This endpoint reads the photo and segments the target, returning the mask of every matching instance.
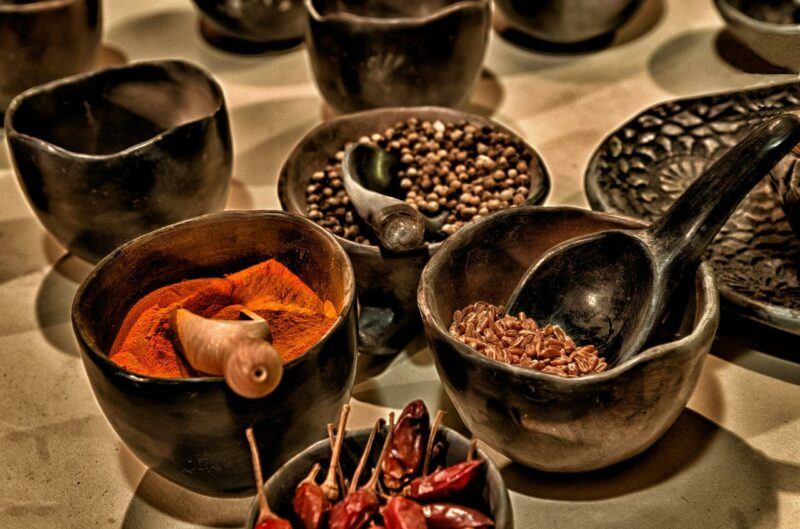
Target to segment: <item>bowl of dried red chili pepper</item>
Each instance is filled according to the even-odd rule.
[[[335,434],[329,424],[329,438],[315,443],[294,457],[269,478],[264,487],[265,497],[254,501],[244,527],[251,529],[513,529],[513,517],[508,492],[499,471],[477,444],[451,429],[441,426],[442,412],[438,412],[432,422],[424,402],[417,400],[408,404],[396,419],[391,413],[388,422],[378,419],[372,429],[346,431],[347,410],[343,410]]]
[[[319,439],[314,427],[333,419],[350,396],[355,374],[356,348],[355,279],[348,256],[328,232],[298,215],[271,211],[230,211],[199,217],[154,231],[120,247],[98,264],[79,289],[73,305],[73,325],[88,378],[102,410],[121,439],[142,462],[162,476],[192,491],[210,495],[245,495],[254,492],[250,459],[244,432],[251,425],[260,439],[265,473],[275,471],[301,447]],[[267,348],[277,361],[274,374],[258,367],[256,377],[277,376],[266,397],[250,398],[241,394],[208,364],[198,363],[188,355],[188,343],[175,318],[179,313],[191,314],[194,323],[223,335],[209,341],[222,347],[228,339],[256,350]],[[242,334],[254,328],[239,321],[243,312],[259,320],[254,327],[270,329],[269,338]],[[242,365],[234,363],[222,367],[239,369]]]
[[[519,463],[545,471],[580,472],[605,467],[637,455],[653,444],[675,422],[694,390],[719,321],[718,295],[712,270],[707,263],[700,264],[694,277],[674,286],[674,294],[667,315],[648,344],[636,357],[617,365],[605,361],[592,346],[573,342],[562,330],[545,322],[535,322],[526,315],[505,315],[502,308],[529,267],[553,246],[571,238],[604,230],[642,228],[639,220],[567,207],[526,207],[500,212],[464,228],[445,242],[423,271],[417,299],[440,380],[466,426],[482,441]]]

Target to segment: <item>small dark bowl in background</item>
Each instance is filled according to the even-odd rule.
[[[763,59],[776,66],[780,66],[800,73],[800,6],[795,0],[714,0],[715,4],[730,32]]]
[[[419,306],[440,379],[464,423],[474,435],[516,462],[545,471],[578,472],[602,468],[634,456],[652,445],[677,419],[694,390],[719,322],[719,301],[712,268],[702,263],[695,277],[675,289],[668,316],[647,348],[632,360],[598,374],[569,379],[491,360],[452,337],[448,331],[454,311],[480,300],[503,305],[528,267],[550,248],[573,237],[604,230],[642,227],[640,220],[566,207],[524,207],[497,213],[462,229],[448,239],[423,272],[419,290]]]
[[[324,97],[335,110],[346,113],[369,108],[430,105],[454,107],[467,101],[479,77],[486,49],[491,19],[491,0],[405,0],[401,2],[390,0],[305,0],[308,24],[306,41],[317,86]]]
[[[0,2],[0,116],[4,112],[15,96],[31,87],[86,70],[93,64],[99,47],[102,31],[101,0],[11,0]]]
[[[328,468],[331,452],[328,439],[318,442],[302,451],[274,473],[265,484],[265,488],[270,506],[278,515],[294,521],[292,502],[295,488],[309,473],[315,463],[320,463],[324,472]],[[479,449],[476,456],[486,462],[486,471],[482,486],[476,487],[481,493],[474,503],[466,504],[467,507],[477,508],[495,520],[495,529],[513,529],[513,515],[508,493],[500,472],[484,452]],[[343,473],[347,476],[351,476],[365,447],[370,433],[369,429],[348,432],[344,442],[341,459]],[[443,463],[448,466],[465,461],[470,447],[470,441],[455,431],[445,427],[440,427],[440,436],[444,438],[447,449]],[[245,529],[253,529],[259,512],[258,501],[254,500],[247,518]],[[371,463],[368,468],[374,467],[380,450],[380,436],[373,447]]]
[[[230,211],[203,216],[157,230],[130,242],[102,260],[78,290],[72,310],[73,325],[88,378],[101,409],[123,442],[143,463],[162,476],[194,492],[211,495],[251,495],[256,488],[244,429],[253,424],[260,444],[262,463],[267,476],[302,448],[323,436],[325,424],[336,418],[342,405],[349,400],[355,374],[356,342],[355,285],[349,258],[329,233],[304,218],[282,212],[238,212]],[[282,381],[273,393],[261,399],[245,399],[232,392],[221,377],[170,379],[153,378],[124,371],[106,356],[128,311],[141,297],[158,288],[181,280],[229,274],[269,258],[278,259],[321,296],[333,303],[341,315],[328,332],[310,351],[285,365]]]
[[[33,210],[46,229],[73,254],[95,263],[123,243],[151,230],[224,207],[232,168],[232,150],[229,120],[221,87],[208,73],[189,63],[178,61],[157,61],[140,63],[67,78],[28,90],[13,101],[6,116],[6,134],[12,160],[21,186]]]
[[[416,301],[416,293],[420,275],[429,258],[442,243],[433,243],[417,251],[404,254],[391,254],[381,251],[379,247],[357,243],[334,235],[350,256],[355,271],[360,308],[359,329],[359,349],[362,353],[380,355],[396,353],[420,332],[420,321]],[[290,154],[281,170],[278,183],[279,199],[284,210],[306,216],[307,205],[305,190],[313,173],[324,168],[332,157],[348,142],[357,141],[360,137],[382,131],[400,121],[415,117],[421,120],[466,121],[482,126],[487,125],[506,132],[526,146],[538,168],[531,168],[530,200],[538,205],[544,201],[550,189],[549,175],[538,153],[516,134],[490,119],[450,109],[433,107],[392,108],[367,111],[336,118],[323,123],[305,135]]]
[[[304,13],[303,0],[242,0],[234,2],[229,0],[193,0],[201,14],[200,26],[203,37],[213,46],[232,52],[246,54],[258,54],[289,49],[302,43],[304,31]]]
[[[545,43],[565,46],[578,45],[607,37],[631,17],[643,0],[495,0],[496,5],[512,27],[532,37]]]

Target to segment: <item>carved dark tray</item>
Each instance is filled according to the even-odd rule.
[[[592,209],[629,215],[651,221],[662,213],[702,170],[744,136],[750,127],[778,113],[800,110],[800,81],[757,89],[683,99],[657,105],[646,110],[610,134],[593,154],[585,175],[585,188]],[[743,316],[800,336],[800,241],[791,229],[777,197],[766,178],[743,202],[720,233],[706,255],[714,267],[724,307]],[[776,170],[800,171],[800,164],[781,163]]]

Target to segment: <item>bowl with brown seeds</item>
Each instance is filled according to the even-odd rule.
[[[504,315],[498,306],[506,302],[528,267],[553,246],[574,237],[609,229],[645,227],[641,221],[617,215],[597,213],[571,207],[523,207],[498,213],[480,222],[465,227],[448,239],[423,271],[418,292],[418,304],[440,378],[464,423],[478,438],[519,463],[545,471],[580,472],[606,467],[634,456],[651,446],[673,423],[684,408],[695,387],[719,322],[718,292],[710,266],[703,262],[694,277],[678,286],[665,319],[643,351],[627,362],[611,367],[586,344],[576,344],[559,329],[542,322],[533,322],[525,315]]]
[[[361,309],[359,347],[361,352],[376,355],[394,354],[418,333],[421,327],[416,302],[416,290],[422,269],[444,240],[469,223],[504,209],[544,202],[550,188],[549,175],[538,153],[519,136],[493,120],[461,111],[437,107],[405,107],[373,110],[335,118],[311,130],[295,147],[282,168],[278,184],[278,194],[283,209],[306,216],[330,231],[346,250],[354,266]],[[341,174],[341,161],[348,144],[359,141],[374,144],[394,154],[399,163],[393,179],[396,183],[393,194],[430,217],[449,211],[444,225],[438,232],[429,233],[423,246],[411,252],[394,254],[379,247],[369,227],[358,217],[344,189]]]

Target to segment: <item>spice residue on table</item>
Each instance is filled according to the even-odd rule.
[[[224,320],[237,320],[243,309],[249,309],[266,320],[271,330],[273,345],[285,363],[299,357],[319,340],[333,324],[337,316],[336,310],[330,301],[324,301],[298,277],[278,261],[272,259],[221,278],[207,278],[188,280],[160,288],[143,297],[128,313],[118,333],[109,355],[110,359],[125,369],[144,375],[166,378],[201,376],[192,368],[176,347],[169,319],[177,309],[183,308],[203,317]]]

